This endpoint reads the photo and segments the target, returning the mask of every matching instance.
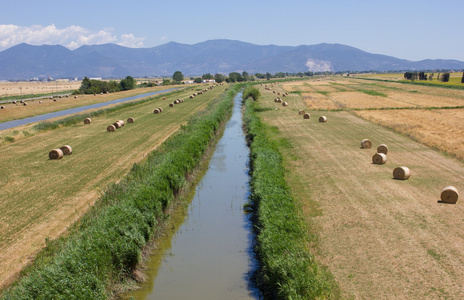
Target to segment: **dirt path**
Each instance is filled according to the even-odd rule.
[[[286,164],[289,170],[288,179],[294,193],[300,201],[307,223],[318,231],[320,240],[315,250],[319,261],[328,266],[340,286],[343,298],[368,299],[410,299],[445,298],[460,299],[464,298],[462,279],[464,275],[464,234],[461,229],[464,224],[464,206],[461,201],[454,205],[439,204],[441,189],[450,184],[464,191],[464,163],[444,156],[406,137],[358,118],[346,112],[315,112],[308,121],[298,115],[298,109],[306,109],[299,96],[291,95],[285,99],[290,105],[285,108],[273,102],[273,96],[263,90],[262,106],[279,108],[260,113],[266,123],[278,127],[284,137],[289,139],[293,147],[284,154]],[[383,165],[372,165],[372,156],[380,143],[386,143],[390,150],[387,163]],[[396,166],[409,166],[412,174],[408,181],[399,181],[392,179],[392,171]],[[373,149],[367,150],[360,149],[360,141],[368,137],[373,143]],[[319,123],[318,119],[322,114],[328,117],[328,123]]]

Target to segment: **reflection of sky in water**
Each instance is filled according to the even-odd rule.
[[[249,191],[248,160],[249,152],[242,129],[240,107],[241,93],[236,98],[233,116],[227,125],[223,136],[220,140],[210,161],[208,170],[198,185],[184,221],[175,232],[170,242],[166,243],[167,248],[163,256],[155,279],[139,292],[132,294],[136,299],[257,299],[252,294],[257,292],[248,290],[249,282],[248,274],[255,268],[255,263],[251,255],[251,225],[247,216],[243,215],[243,205],[248,201]]]

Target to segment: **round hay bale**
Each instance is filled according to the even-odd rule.
[[[20,103],[24,103],[24,100],[20,100]]]
[[[14,104],[15,104],[18,102],[16,101],[11,102]]]
[[[171,103],[170,102],[169,107],[174,107],[174,103]]]
[[[327,122],[327,117],[326,116],[323,116],[319,117],[319,122]]]
[[[49,152],[49,158],[52,159],[61,159],[63,157],[63,153],[61,149],[54,149]]]
[[[304,115],[305,113],[305,111],[303,110],[299,110],[299,115]]]
[[[194,97],[194,95],[190,95],[190,97],[188,98],[193,99]]]
[[[398,167],[393,170],[393,175],[394,179],[402,180],[406,180],[409,179],[410,175],[410,171],[409,168],[402,166],[403,167]]]
[[[22,105],[27,106],[27,103],[25,102],[22,103],[24,104]]]
[[[74,96],[74,99],[78,98],[76,97],[78,96]]]
[[[155,109],[154,112],[154,114],[159,114],[160,113],[159,109]]]
[[[60,147],[60,149],[63,153],[63,155],[71,155],[72,153],[72,147],[68,145],[63,145],[65,146]]]
[[[174,104],[179,104],[180,102],[178,99],[174,101]]]
[[[0,109],[5,109],[5,106],[0,106]]]
[[[288,103],[286,102],[282,102],[282,106],[288,106]]]
[[[134,118],[130,117],[127,119],[127,123],[134,123]]]
[[[119,120],[116,122],[120,123],[121,127],[125,126],[125,121],[123,120]]]
[[[59,98],[62,98],[62,95],[59,95]]]
[[[89,118],[87,118],[84,120],[84,124],[91,124],[91,119]]]
[[[113,123],[113,127],[114,125],[116,129],[118,129],[124,126],[125,123],[123,122],[125,121],[119,120]]]
[[[388,149],[387,145],[383,144],[379,145],[377,149],[377,153],[382,153],[386,154],[388,153]]]
[[[52,100],[55,102],[58,100],[56,98]]]
[[[166,100],[166,97],[162,97],[162,100]]]
[[[310,114],[308,113],[306,113],[303,115],[304,119],[310,119]]]
[[[361,148],[366,149],[370,149],[372,146],[372,142],[368,139],[363,139],[361,142]]]
[[[116,127],[114,125],[110,125],[107,127],[107,131],[109,132],[113,132],[116,131]]]
[[[387,160],[387,158],[385,154],[383,153],[376,153],[372,158],[373,163],[376,164],[385,164]]]
[[[44,102],[42,101],[37,102],[40,104]]]
[[[445,203],[455,204],[457,202],[459,194],[457,189],[455,187],[451,186],[448,186],[444,188],[441,193],[441,201]]]
[[[161,112],[163,112],[163,109],[160,107],[157,109]]]

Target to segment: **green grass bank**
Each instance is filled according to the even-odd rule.
[[[253,211],[253,220],[256,237],[256,243],[255,250],[261,265],[256,275],[257,283],[266,299],[329,299],[337,297],[337,289],[333,286],[331,276],[324,269],[317,265],[307,246],[311,235],[309,235],[302,220],[299,216],[298,208],[285,180],[285,170],[279,149],[287,140],[271,140],[268,135],[270,127],[260,121],[258,114],[261,110],[258,103],[248,99],[245,103],[244,121],[247,131],[247,135],[251,151],[250,163],[251,171],[251,201],[250,205]]]
[[[186,178],[200,162],[202,158],[223,122],[230,116],[233,104],[233,98],[240,88],[238,85],[229,89],[226,94],[215,100],[203,111],[197,114],[173,136],[168,139],[142,163],[133,165],[131,172],[118,183],[111,185],[93,207],[69,230],[67,236],[47,242],[47,247],[36,257],[35,262],[24,271],[20,279],[1,295],[0,299],[107,299],[113,296],[113,287],[134,276],[133,272],[142,258],[142,248],[151,240],[161,223],[167,218],[166,211],[187,182]]]

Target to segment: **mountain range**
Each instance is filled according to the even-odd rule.
[[[180,71],[187,76],[221,73],[226,75],[231,72],[266,73],[288,72],[293,73],[310,71],[314,72],[333,71],[371,71],[434,70],[446,69],[457,70],[464,70],[464,62],[455,60],[444,60],[440,59],[430,60],[412,61],[379,54],[372,54],[350,46],[339,44],[326,44],[293,46],[257,45],[240,41],[219,39],[207,41],[191,45],[173,42],[150,48],[128,48],[114,44],[86,45],[73,50],[59,45],[49,45],[35,46],[23,43],[0,52],[0,80],[20,80],[45,77],[64,78],[84,77],[121,78],[129,75],[134,77],[155,76],[171,76],[176,71]]]

